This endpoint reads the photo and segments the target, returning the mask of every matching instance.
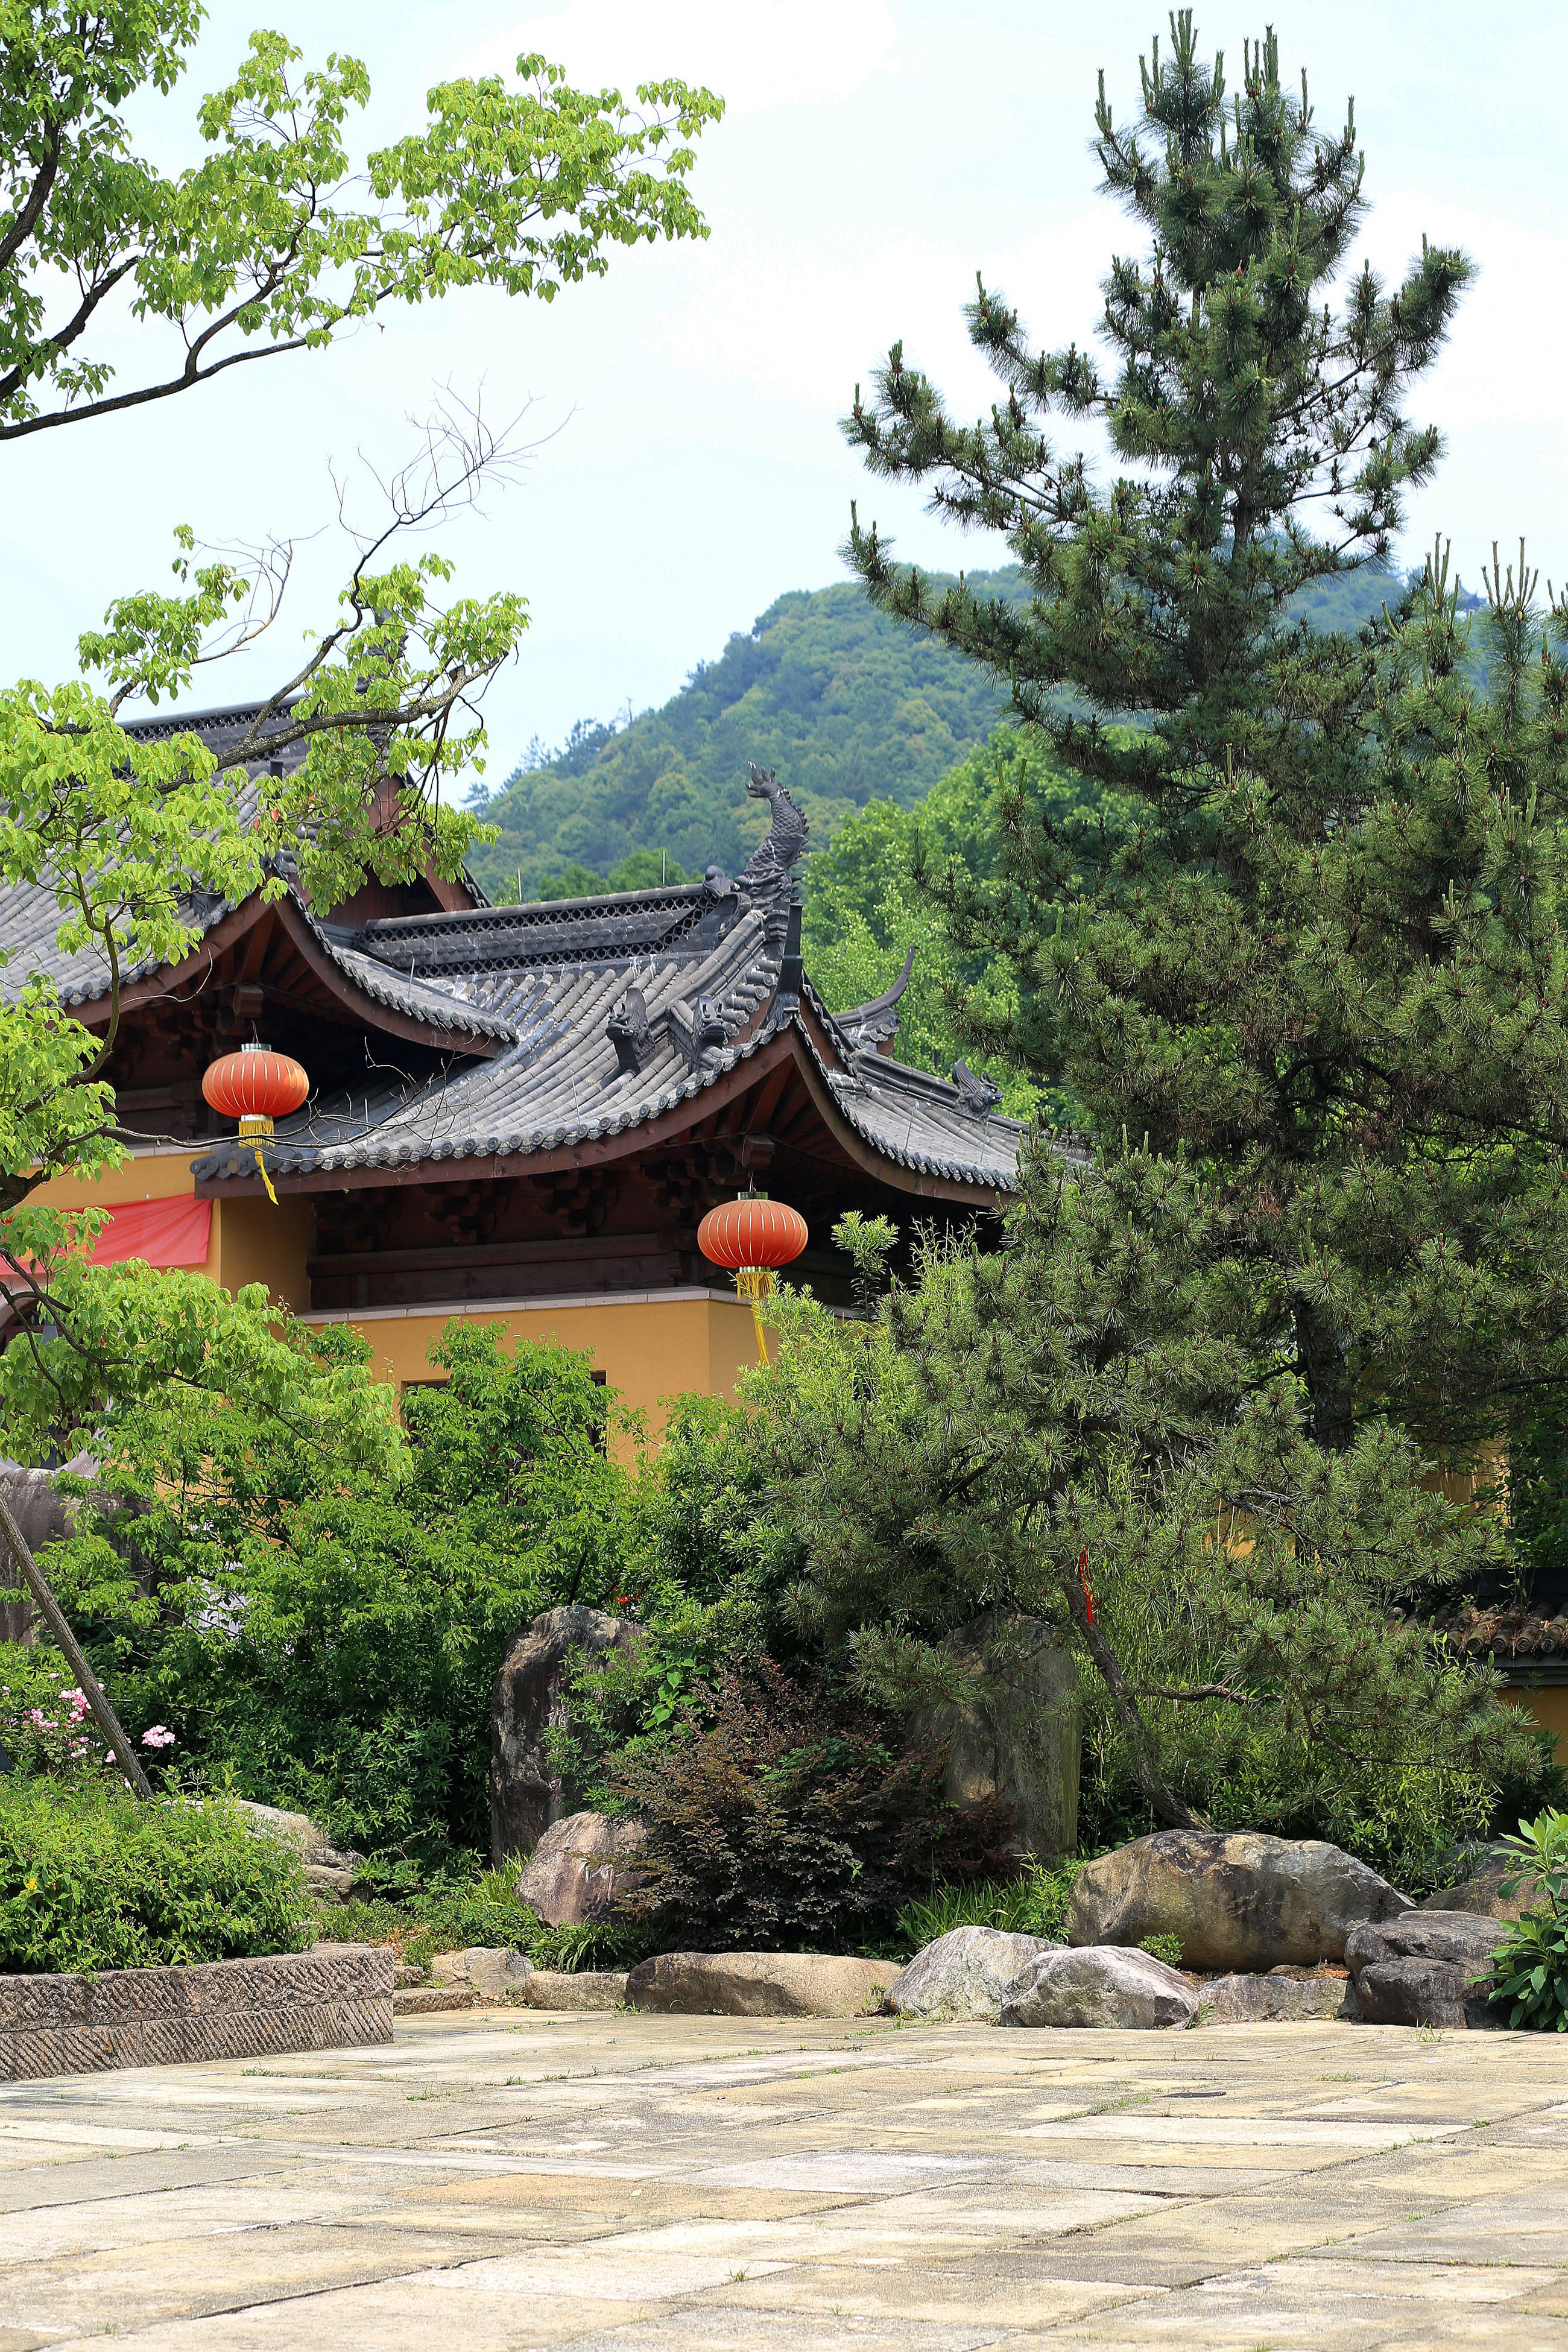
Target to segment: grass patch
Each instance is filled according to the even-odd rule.
[[[897,1919],[900,1948],[911,1954],[955,1927],[974,1925],[1054,1940],[1061,1940],[1072,1884],[1084,1862],[1068,1857],[1052,1865],[1032,1864],[1018,1879],[938,1885],[932,1891],[904,1905]]]

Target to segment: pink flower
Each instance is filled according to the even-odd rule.
[[[174,1734],[162,1725],[155,1725],[142,1734],[141,1745],[157,1749],[166,1748],[174,1744]]]

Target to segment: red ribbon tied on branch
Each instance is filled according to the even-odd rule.
[[[1080,1551],[1078,1562],[1078,1573],[1084,1598],[1088,1623],[1091,1626],[1096,1622],[1096,1606],[1087,1574],[1089,1556],[1087,1547]]]

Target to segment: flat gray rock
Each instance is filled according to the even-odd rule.
[[[430,1962],[430,1975],[437,1985],[468,1986],[480,2002],[500,2003],[521,1996],[534,1971],[531,1961],[517,1948],[480,1947],[436,1955]]]
[[[552,2011],[590,2011],[614,2010],[626,2006],[627,1978],[626,1972],[591,1970],[556,1971],[534,1969],[524,1984],[520,1996],[523,2007]]]
[[[1078,1946],[1136,1945],[1157,1934],[1178,1937],[1184,1967],[1205,1971],[1262,1973],[1281,1963],[1308,1965],[1343,1958],[1347,1936],[1359,1926],[1394,1917],[1411,1909],[1409,1899],[1353,1857],[1325,1842],[1284,1840],[1252,1832],[1229,1833],[1170,1830],[1150,1835],[1086,1865],[1074,1881],[1067,1920],[1067,1941]]]
[[[1372,2023],[1496,2030],[1506,2025],[1507,2011],[1494,2008],[1474,1980],[1489,1971],[1493,1954],[1509,1931],[1510,1922],[1466,1912],[1415,1911],[1397,1920],[1357,1929],[1347,1942],[1346,1953],[1362,2013]]]
[[[834,1955],[773,1953],[665,1953],[644,1961],[628,1973],[626,1998],[631,2006],[643,2010],[731,2015],[854,2017],[874,2012],[900,1972],[895,1963]]]
[[[1352,1982],[1347,1978],[1317,1975],[1231,1974],[1212,1979],[1200,1989],[1197,2023],[1354,2021],[1361,2014]]]
[[[1001,2011],[1004,2026],[1163,2028],[1187,2026],[1198,2011],[1199,1995],[1184,1976],[1149,1953],[1115,1947],[1049,1949],[1030,1964],[1011,1989]]]
[[[886,2005],[896,2015],[921,2019],[967,2019],[998,2022],[1008,1993],[1025,1969],[1044,1953],[1061,1948],[1046,1939],[969,1924],[951,1931],[925,1947],[904,1968],[888,1991]]]

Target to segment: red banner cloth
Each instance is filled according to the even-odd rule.
[[[122,1205],[113,1210],[109,1224],[99,1234],[91,1253],[91,1263],[101,1265],[136,1259],[160,1268],[204,1266],[208,1256],[213,1203],[210,1200],[177,1197]]]

